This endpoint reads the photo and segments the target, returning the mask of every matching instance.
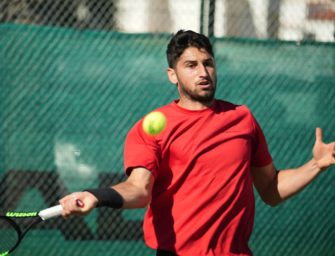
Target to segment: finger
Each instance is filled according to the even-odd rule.
[[[67,217],[70,216],[77,206],[76,200],[77,200],[74,194],[69,194],[71,195],[66,196],[60,200],[59,201],[63,208],[63,212],[62,213],[63,217]]]
[[[76,199],[76,205],[81,208],[83,208],[85,205],[83,201],[79,199]]]
[[[318,127],[316,129],[316,141],[318,142],[322,142],[322,129]]]
[[[65,199],[63,197],[63,199],[59,201],[60,205],[62,205],[63,209],[62,214],[63,218],[66,219],[70,216],[71,213],[68,209],[67,204]]]
[[[71,194],[72,202],[74,202],[75,206],[81,208],[83,208],[85,206],[84,202],[80,199],[78,198],[77,193],[73,193]]]

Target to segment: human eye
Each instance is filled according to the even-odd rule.
[[[194,62],[186,62],[185,65],[187,68],[195,68],[196,67],[196,63]]]
[[[209,59],[205,61],[204,64],[205,66],[210,67],[214,67],[214,61],[211,59]]]

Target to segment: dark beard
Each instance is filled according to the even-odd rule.
[[[209,90],[207,90],[201,95],[187,89],[183,86],[180,86],[180,88],[185,96],[186,96],[191,100],[197,102],[199,102],[205,105],[209,105],[213,101],[215,94],[215,87]]]

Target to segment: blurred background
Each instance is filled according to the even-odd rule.
[[[174,86],[167,79],[165,49],[171,35],[180,29],[190,29],[208,35],[213,43],[218,72],[218,84],[217,97],[239,104],[246,104],[253,112],[263,129],[276,165],[278,169],[298,166],[310,159],[315,137],[315,127],[321,126],[326,143],[335,139],[335,42],[335,2],[330,0],[90,0],[0,0],[0,210],[37,210],[57,203],[58,199],[70,192],[91,187],[108,186],[125,179],[123,171],[123,145],[126,134],[135,122],[156,107],[170,102],[178,96]],[[249,244],[256,255],[335,255],[335,190],[335,170],[333,166],[300,194],[274,209],[265,206],[256,194],[256,215],[254,231]],[[155,255],[144,245],[141,227],[144,210],[129,211],[105,209],[97,209],[85,218],[59,219],[49,221],[35,228],[14,255]]]

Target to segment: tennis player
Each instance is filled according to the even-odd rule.
[[[266,204],[275,206],[302,190],[327,168],[335,163],[335,142],[328,144],[323,143],[321,128],[316,128],[316,137],[312,159],[298,168],[276,171],[261,128],[248,108],[243,105],[237,105],[214,98],[217,84],[215,60],[212,47],[207,37],[192,31],[181,31],[173,36],[167,47],[168,77],[178,90],[179,99],[157,109],[167,117],[167,126],[163,132],[156,136],[148,136],[142,129],[142,120],[138,121],[129,132],[125,142],[124,155],[125,171],[128,176],[126,181],[107,188],[92,189],[82,192],[77,192],[62,198],[60,202],[64,208],[63,215],[66,219],[71,215],[85,215],[95,208],[103,206],[128,209],[148,207],[144,220],[144,238],[147,245],[157,251],[157,255],[253,255],[247,244],[253,229],[255,209],[253,184]],[[81,207],[75,203],[77,199],[84,203]]]

